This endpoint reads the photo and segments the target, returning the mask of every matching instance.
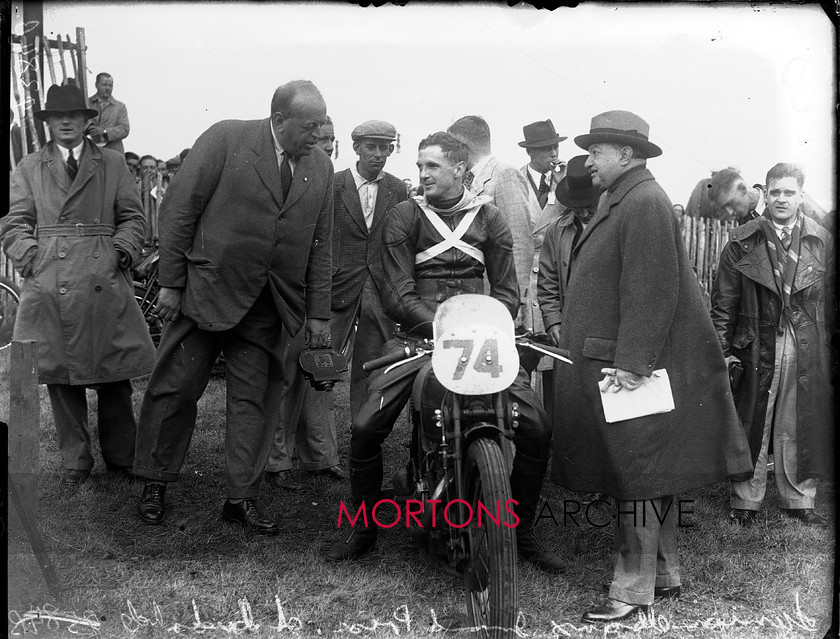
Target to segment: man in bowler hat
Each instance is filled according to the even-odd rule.
[[[589,156],[581,155],[571,159],[565,168],[565,175],[556,187],[555,196],[559,205],[565,207],[564,213],[547,227],[539,256],[537,287],[537,296],[542,322],[555,345],[559,344],[563,305],[571,267],[572,249],[595,213],[601,192],[593,186],[591,176],[584,164]],[[561,373],[565,363],[558,362],[553,371],[546,371],[553,376],[547,380],[544,404],[547,414],[552,415],[554,395],[553,375]]]
[[[541,250],[547,228],[564,214],[565,206],[557,201],[555,190],[565,171],[564,163],[558,160],[559,143],[567,138],[557,134],[551,119],[530,123],[523,127],[524,140],[518,144],[524,148],[530,159],[529,163],[520,169],[528,187],[531,235],[533,249],[532,260],[528,272],[528,287],[525,293],[525,302],[522,308],[523,330],[527,332],[541,333],[545,330],[537,300],[537,280]],[[540,358],[535,356],[523,358],[523,365],[532,377],[532,385],[537,395],[542,397],[546,408],[553,393],[552,368],[554,360],[548,356]]]
[[[616,500],[614,573],[606,602],[585,612],[582,621],[590,623],[619,621],[645,610],[658,597],[678,597],[681,588],[676,538],[677,494],[753,470],[747,443],[731,398],[726,364],[674,219],[670,200],[646,166],[648,158],[658,157],[662,150],[649,140],[649,124],[629,111],[610,111],[592,117],[590,133],[576,137],[574,142],[589,152],[585,164],[596,187],[603,191],[597,211],[572,248],[572,267],[564,302],[558,344],[569,351],[575,366],[566,367],[556,380],[553,480],[572,491],[605,493]],[[607,424],[600,397],[603,392],[634,393],[661,368],[668,373],[675,409]]]
[[[64,469],[61,484],[75,490],[89,477],[94,464],[90,448],[86,387],[96,388],[98,398],[98,433],[106,470],[128,476],[134,463],[136,424],[133,411],[131,379],[151,371],[155,351],[142,314],[134,299],[130,269],[143,247],[146,225],[139,194],[122,154],[96,145],[83,134],[89,119],[98,114],[88,107],[79,87],[53,85],[49,90],[44,108],[33,115],[48,124],[51,140],[42,150],[25,156],[11,177],[9,212],[0,226],[3,250],[24,279],[13,338],[37,341],[39,382],[47,385]]]

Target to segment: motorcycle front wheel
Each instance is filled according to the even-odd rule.
[[[473,516],[468,527],[468,561],[465,573],[467,609],[471,626],[477,636],[498,639],[514,637],[518,606],[514,517],[504,507],[511,498],[511,490],[503,454],[497,443],[489,439],[481,438],[470,443],[466,456],[466,499],[472,508]],[[487,510],[494,516],[488,517]]]

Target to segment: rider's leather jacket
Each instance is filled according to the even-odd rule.
[[[432,322],[437,304],[454,294],[465,293],[484,293],[484,280],[485,270],[490,286],[490,295],[503,303],[515,319],[520,303],[520,299],[512,251],[512,237],[509,227],[496,206],[485,203],[461,240],[483,252],[484,264],[457,248],[450,248],[438,255],[419,264],[415,264],[415,256],[441,242],[442,238],[416,202],[410,199],[397,205],[388,212],[383,225],[382,262],[384,274],[383,306],[388,317],[401,325],[403,329],[427,337],[432,335]],[[451,229],[455,229],[466,213],[461,211],[450,215],[437,214]]]

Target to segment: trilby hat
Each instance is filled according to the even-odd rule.
[[[656,145],[649,141],[649,126],[647,122],[637,115],[628,111],[615,110],[602,113],[593,117],[591,121],[590,133],[575,137],[574,142],[583,149],[588,150],[591,145],[602,142],[615,143],[631,146],[645,158],[653,158],[662,154],[662,150]]]
[[[568,138],[557,135],[552,120],[548,119],[544,121],[538,121],[530,124],[523,127],[523,133],[525,140],[518,143],[520,147],[527,148],[535,148],[553,145]]]
[[[52,113],[63,113],[77,111],[83,112],[85,118],[89,119],[99,115],[97,111],[89,108],[83,95],[80,89],[76,86],[67,84],[66,86],[53,85],[48,89],[46,102],[43,109],[34,112],[33,115],[40,120],[45,120]]]
[[[364,138],[394,141],[397,136],[396,128],[391,124],[385,121],[379,120],[369,120],[355,127],[351,133],[351,137],[354,142]]]
[[[579,208],[597,204],[601,193],[593,184],[589,171],[585,166],[588,155],[580,155],[572,158],[566,165],[566,174],[559,183],[555,191],[556,197],[559,202],[570,208]]]

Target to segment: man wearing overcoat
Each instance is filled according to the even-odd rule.
[[[157,359],[141,408],[135,473],[147,480],[138,510],[143,523],[160,524],[165,515],[164,496],[166,484],[178,478],[196,421],[197,403],[208,382],[213,363],[221,352],[225,355],[227,396],[225,453],[227,470],[227,499],[221,512],[224,520],[241,524],[260,535],[278,533],[278,525],[261,514],[255,503],[275,432],[264,413],[269,364],[280,345],[281,327],[293,336],[305,325],[308,345],[320,349],[329,346],[329,333],[333,168],[328,156],[314,146],[327,113],[324,100],[313,83],[300,80],[281,85],[273,94],[270,118],[252,121],[224,121],[214,125],[199,137],[168,190],[160,212],[159,314],[166,322]]]
[[[556,199],[556,189],[565,172],[565,164],[558,159],[559,143],[567,138],[557,134],[552,121],[548,120],[531,123],[523,127],[524,140],[518,143],[528,154],[530,162],[519,169],[527,184],[533,254],[533,259],[528,270],[528,284],[522,309],[523,331],[541,334],[545,330],[537,298],[537,284],[540,254],[547,228],[565,213],[565,206]],[[554,360],[548,356],[540,358],[530,357],[524,361],[525,368],[532,376],[532,385],[537,395],[543,398],[544,407],[548,408],[553,391],[552,370]]]
[[[646,158],[658,157],[662,150],[648,139],[649,126],[641,117],[626,111],[610,111],[593,117],[590,133],[576,137],[575,142],[590,153],[586,163],[595,185],[604,191],[596,213],[573,249],[571,270],[563,310],[559,345],[569,351],[574,364],[558,377],[554,416],[555,436],[553,479],[571,491],[607,493],[617,501],[615,566],[607,601],[583,614],[583,622],[614,622],[646,609],[656,596],[677,596],[680,586],[676,533],[677,494],[751,470],[747,443],[729,394],[727,368],[673,215],[671,202],[646,166]],[[634,393],[658,368],[667,370],[676,409],[608,424],[601,403],[601,392]]]
[[[106,469],[128,476],[134,463],[136,425],[132,405],[131,378],[149,373],[155,352],[143,317],[134,297],[130,268],[143,248],[146,226],[139,194],[121,153],[98,147],[83,135],[88,119],[94,115],[77,86],[50,87],[44,109],[34,115],[48,124],[52,139],[41,151],[25,156],[12,176],[9,211],[0,228],[4,252],[23,276],[22,293],[14,331],[14,339],[37,341],[39,381],[48,387],[64,470],[62,485],[77,489],[88,477],[93,466],[87,420],[86,387],[98,390],[98,432]]]
[[[110,74],[104,72],[97,74],[95,81],[96,93],[89,98],[90,107],[94,112],[86,133],[101,147],[112,149],[122,154],[124,150],[123,140],[129,136],[130,126],[126,105],[112,96],[114,80]]]
[[[712,317],[725,357],[744,372],[733,390],[736,407],[747,431],[755,471],[747,481],[731,483],[730,522],[749,526],[758,514],[766,489],[768,451],[772,445],[776,482],[783,512],[809,525],[827,526],[827,519],[815,511],[816,477],[832,478],[833,418],[830,351],[835,299],[835,265],[834,242],[830,233],[801,211],[804,174],[796,165],[780,163],[769,170],[766,181],[768,203],[763,215],[733,230],[723,251],[712,292]]]

